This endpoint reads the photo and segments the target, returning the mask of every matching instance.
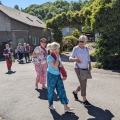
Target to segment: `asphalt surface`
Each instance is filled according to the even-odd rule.
[[[50,111],[48,108],[47,91],[45,90],[41,90],[41,85],[39,85],[39,89],[37,92],[34,88],[36,74],[34,69],[34,65],[31,63],[26,64],[22,64],[14,63],[12,69],[14,72],[10,74],[6,74],[7,70],[6,66],[5,61],[1,61],[0,64],[0,116],[1,116],[0,120],[2,119],[9,120],[120,120],[120,73],[109,71],[108,71],[93,69],[92,73],[93,79],[89,80],[88,79],[87,90],[87,97],[89,101],[93,106],[91,107],[84,107],[81,103],[81,97],[79,92],[79,97],[80,101],[75,101],[73,97],[72,91],[76,88],[79,83],[74,71],[72,63],[64,62],[64,65],[66,69],[68,74],[68,78],[64,83],[66,91],[67,96],[69,100],[69,106],[74,108],[74,109],[73,113],[68,113],[64,114],[64,111],[63,106],[60,102],[56,92],[55,90],[54,99],[54,106],[56,107],[56,111]]]

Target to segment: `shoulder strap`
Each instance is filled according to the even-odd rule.
[[[76,61],[76,65],[79,69],[80,68],[77,63]]]
[[[88,48],[86,46],[86,50],[89,52]]]

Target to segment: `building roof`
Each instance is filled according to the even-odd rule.
[[[0,4],[0,11],[1,11],[8,16],[13,19],[28,25],[31,26],[40,27],[41,28],[45,28],[46,24],[40,20],[40,19],[35,16],[22,12],[16,9],[15,9],[8,7],[5,6]]]

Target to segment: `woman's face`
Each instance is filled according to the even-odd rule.
[[[85,39],[84,38],[79,41],[79,46],[84,47],[86,43]]]
[[[45,47],[47,42],[45,41],[41,41],[40,44],[42,47]]]
[[[9,49],[9,45],[6,45],[6,49]]]
[[[55,53],[57,53],[57,55],[60,51],[60,48],[59,47],[55,49]]]

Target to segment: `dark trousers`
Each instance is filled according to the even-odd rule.
[[[12,65],[12,60],[8,59],[6,59],[6,62],[8,70],[10,70]]]
[[[29,61],[29,53],[24,53],[26,62],[27,62],[28,59]]]
[[[18,52],[19,60],[23,59],[23,53],[19,53]]]

